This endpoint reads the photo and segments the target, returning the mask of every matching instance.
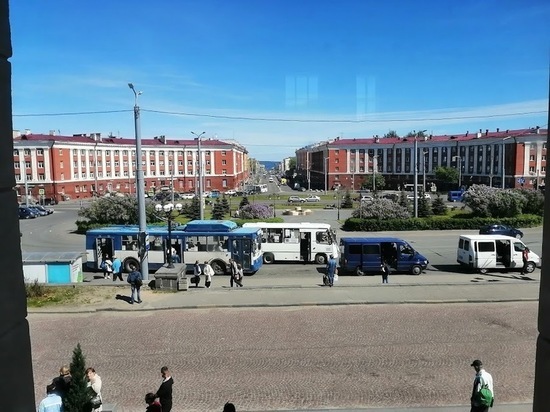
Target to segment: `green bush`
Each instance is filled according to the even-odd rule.
[[[284,223],[284,219],[280,217],[270,217],[272,218],[258,219],[231,219],[239,226],[243,226],[244,223],[257,222],[263,222],[280,223]]]
[[[503,219],[475,217],[469,214],[462,214],[451,217],[425,218],[395,219],[386,220],[350,218],[345,221],[342,229],[346,231],[401,231],[424,230],[478,230],[482,226],[494,223],[500,223],[521,228],[541,226],[542,222],[542,217],[535,215],[522,215],[511,218],[501,218]]]

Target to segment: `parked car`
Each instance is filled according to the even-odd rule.
[[[232,196],[236,196],[237,194],[238,193],[234,190],[232,189],[225,191],[225,195]]]
[[[408,194],[407,197],[408,200],[414,200],[414,194]],[[431,195],[429,193],[425,193],[424,196],[425,199],[431,199]],[[419,195],[419,199],[421,197],[420,193]]]
[[[399,199],[399,195],[394,193],[390,193],[380,196],[383,198],[391,200],[395,202],[397,202]]]
[[[38,216],[44,216],[48,215],[47,211],[41,210],[35,206],[33,205],[34,206],[29,206],[29,209],[33,212]]]
[[[186,200],[194,199],[197,196],[193,193],[185,193],[180,195],[181,197],[181,199]]]
[[[29,208],[20,206],[19,209],[19,219],[32,219],[37,217],[37,215]]]
[[[303,203],[305,200],[302,198],[298,196],[289,196],[288,201],[288,203]]]
[[[373,197],[369,195],[362,195],[354,199],[362,203],[365,202],[371,202],[373,201]]]
[[[33,208],[35,208],[42,211],[47,213],[48,215],[54,213],[54,210],[50,208],[45,208],[44,206],[40,205],[33,205]]]
[[[310,195],[305,198],[302,199],[303,202],[320,202],[320,197],[315,195]]]
[[[480,228],[479,234],[496,235],[502,235],[514,237],[520,240],[523,236],[523,232],[510,226],[501,224],[490,224],[492,225],[487,225]]]

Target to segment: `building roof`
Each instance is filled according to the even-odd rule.
[[[84,252],[79,252],[76,251],[72,252],[22,252],[22,260],[24,264],[27,263],[65,263],[67,262],[72,263],[85,254]]]
[[[523,137],[539,135],[547,135],[548,129],[532,128],[514,130],[502,130],[490,131],[487,129],[473,132],[467,131],[461,134],[443,135],[428,135],[424,137],[419,137],[417,142],[435,142],[458,141],[469,141],[483,139],[502,139],[508,137]],[[414,142],[414,137],[384,137],[374,136],[367,138],[336,138],[335,140],[304,147],[298,150],[306,150],[314,148],[321,148],[324,146],[331,148],[351,146],[361,146],[381,144],[387,145],[398,144],[405,144]]]
[[[93,135],[87,136],[83,135],[67,136],[44,134],[24,134],[14,137],[13,142],[24,141],[34,142],[45,141],[59,143],[77,143],[92,144],[96,142],[99,144],[112,144],[118,146],[135,146],[135,139],[131,138],[103,137],[98,137],[96,141]],[[152,147],[172,147],[176,146],[187,147],[193,147],[197,146],[197,142],[193,139],[166,139],[163,137],[156,137],[151,139],[141,139],[142,146]],[[233,144],[222,140],[206,138],[201,140],[201,146],[206,147],[220,146],[229,147],[237,146],[243,148],[238,144]]]

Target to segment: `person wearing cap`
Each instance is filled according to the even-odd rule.
[[[334,278],[337,268],[337,264],[336,259],[335,259],[333,254],[331,254],[326,267],[326,271],[329,282],[329,286],[331,287],[333,286]]]
[[[46,386],[46,390],[47,396],[43,399],[41,401],[38,407],[38,412],[62,412],[62,400],[60,396],[55,392],[55,384],[50,384]]]
[[[475,369],[476,373],[474,380],[471,399],[471,412],[488,412],[490,406],[481,405],[478,400],[479,398],[478,394],[485,385],[491,392],[494,401],[493,379],[491,375],[483,368],[483,364],[481,360],[477,359],[472,362],[471,366]],[[491,407],[494,405],[491,403]]]

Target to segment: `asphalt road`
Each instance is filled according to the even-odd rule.
[[[430,261],[429,271],[437,271],[445,273],[461,272],[460,268],[456,261],[456,248],[459,235],[467,233],[476,233],[476,231],[417,231],[395,232],[345,232],[339,229],[336,210],[313,210],[312,214],[305,216],[284,216],[285,220],[289,222],[297,221],[322,222],[331,224],[336,230],[338,238],[345,236],[355,237],[364,236],[393,236],[401,238],[407,241]],[[24,252],[43,251],[85,251],[85,240],[83,235],[74,234],[76,227],[74,223],[78,218],[77,214],[80,207],[80,202],[73,201],[63,203],[55,207],[55,213],[51,215],[29,220],[21,220],[20,224],[22,235],[22,248]],[[542,255],[542,227],[523,229],[525,236],[523,240],[536,254]],[[265,273],[269,274],[278,273],[276,265],[265,265],[257,274]],[[341,210],[341,222],[352,212],[347,210]]]

